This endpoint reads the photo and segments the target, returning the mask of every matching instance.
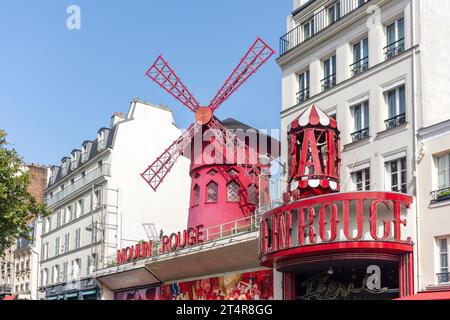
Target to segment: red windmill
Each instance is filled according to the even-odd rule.
[[[227,153],[235,155],[240,152],[240,156],[244,158],[244,162],[240,166],[245,168],[244,172],[248,177],[253,173],[259,172],[257,166],[248,159],[251,152],[245,142],[240,139],[226,128],[218,119],[214,117],[214,112],[247,80],[276,52],[261,39],[257,38],[214,97],[207,106],[200,105],[161,55],[157,59],[147,72],[146,75],[188,108],[195,114],[195,122],[160,155],[141,175],[155,192],[177,160],[188,148],[196,134],[209,129],[214,132],[215,139]],[[191,178],[193,175],[194,160],[196,155],[192,153],[191,158]],[[193,193],[191,199],[199,196]],[[196,223],[190,219],[189,224]]]

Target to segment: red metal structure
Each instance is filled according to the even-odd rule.
[[[192,111],[195,115],[195,122],[157,158],[141,175],[155,192],[181,155],[190,156],[191,166],[190,174],[192,179],[191,198],[191,205],[188,226],[194,226],[200,222],[206,227],[239,218],[254,209],[248,195],[245,200],[233,198],[233,193],[243,194],[254,187],[259,188],[259,177],[261,166],[258,161],[258,150],[249,148],[248,144],[224,126],[222,122],[214,117],[214,112],[246,81],[275,53],[262,39],[257,38],[237,65],[208,105],[204,106],[198,102],[162,56],[159,56],[155,62],[146,73],[153,81]],[[203,157],[203,151],[211,144],[218,145],[223,157],[215,155],[214,159],[221,158],[218,164],[207,162]],[[202,139],[204,131],[212,131],[214,137],[205,144]],[[195,150],[195,139],[200,136],[201,150]],[[232,162],[228,161],[231,154]],[[214,203],[220,206],[210,206]]]

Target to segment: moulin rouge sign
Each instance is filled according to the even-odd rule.
[[[382,241],[411,242],[410,238],[403,239],[402,228],[406,227],[407,223],[406,219],[402,217],[401,210],[409,208],[413,197],[404,194],[385,192],[354,192],[352,193],[339,193],[306,199],[278,208],[264,214],[260,227],[260,251],[261,255],[289,248],[322,243],[329,243],[343,241]],[[297,234],[294,240],[293,234]]]
[[[194,228],[189,228],[181,232],[172,233],[170,236],[163,236],[159,244],[159,249],[155,250],[155,243],[151,240],[145,242],[143,241],[134,245],[117,251],[117,256],[116,263],[121,264],[162,254],[173,252],[184,248],[198,245],[203,243],[203,225],[199,225]]]

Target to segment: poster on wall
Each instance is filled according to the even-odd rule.
[[[272,270],[265,270],[240,274],[233,274],[220,277],[208,278],[185,282],[176,283],[168,285],[161,286],[161,300],[273,300],[273,274]]]
[[[151,287],[149,288],[145,288],[128,290],[126,291],[116,292],[115,295],[115,300],[159,300],[159,296],[160,288],[155,287]]]

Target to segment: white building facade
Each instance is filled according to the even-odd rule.
[[[116,258],[117,249],[142,240],[147,240],[152,237],[159,238],[159,230],[175,231],[185,225],[187,217],[184,212],[188,208],[190,182],[189,173],[189,161],[183,158],[175,165],[167,179],[172,181],[153,192],[140,175],[166,147],[180,135],[181,131],[174,123],[173,115],[169,109],[133,99],[129,110],[125,117],[115,114],[111,120],[111,126],[99,129],[96,140],[83,142],[80,149],[74,149],[68,157],[64,157],[60,166],[52,167],[45,200],[49,208],[53,210],[53,214],[46,219],[43,226],[40,267],[40,286],[45,292],[46,299],[97,299],[102,295],[92,276],[95,269],[104,267]]]
[[[450,44],[439,40],[438,36],[450,32],[450,2],[431,0],[340,0],[328,1],[320,0],[300,1],[294,0],[294,9],[287,22],[288,33],[280,38],[280,56],[277,61],[282,71],[282,91],[281,136],[285,138],[290,123],[303,111],[314,103],[337,120],[342,142],[341,191],[390,191],[406,193],[414,196],[415,201],[407,216],[409,228],[415,229],[413,240],[416,244],[419,240],[418,229],[424,226],[417,223],[425,213],[419,210],[417,199],[421,190],[420,181],[417,176],[420,145],[417,136],[419,129],[430,126],[450,118],[450,109],[440,106],[446,97],[450,97],[449,78],[446,71],[450,66],[445,54]],[[418,260],[424,260],[415,245],[415,290],[422,290],[430,280],[431,275],[423,276]],[[288,147],[286,140],[282,140],[281,154],[283,163],[287,161]]]

